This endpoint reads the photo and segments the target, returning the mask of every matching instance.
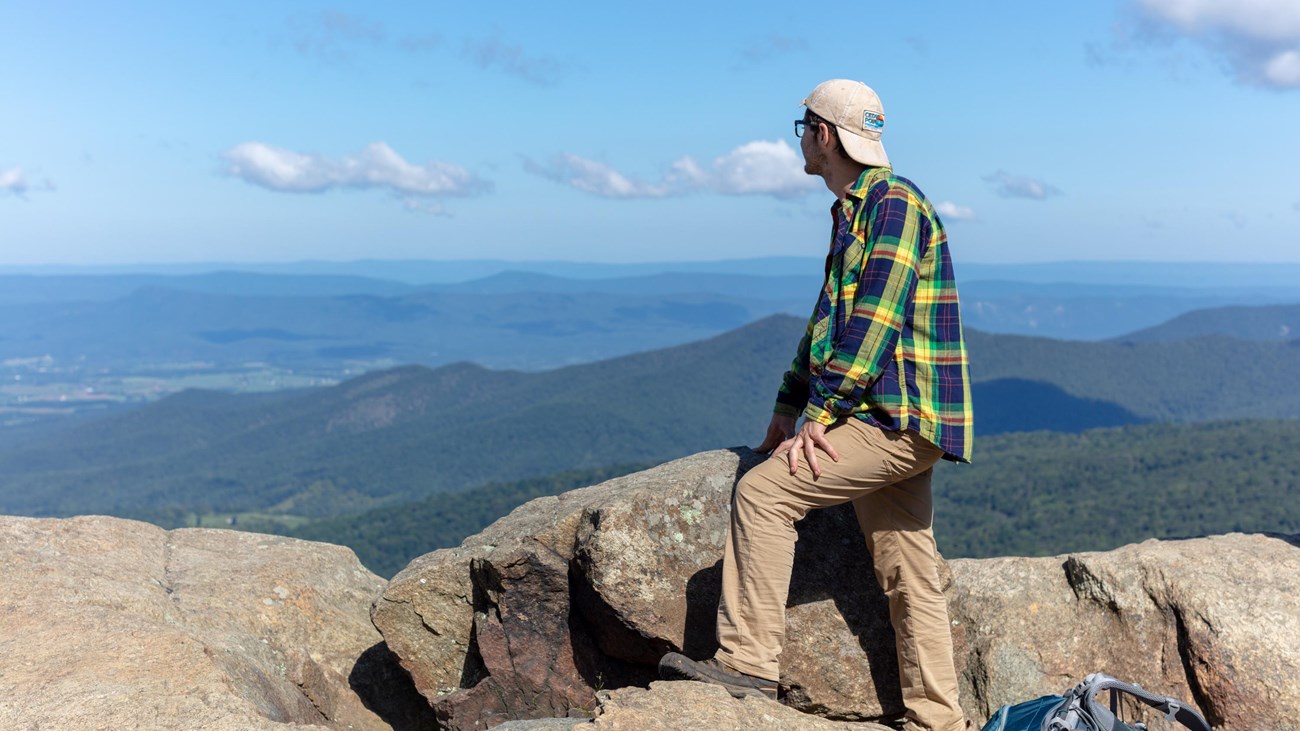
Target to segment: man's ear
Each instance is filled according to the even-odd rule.
[[[818,146],[828,150],[834,148],[835,137],[831,129],[831,125],[826,122],[819,122],[817,125],[817,135],[816,139]]]

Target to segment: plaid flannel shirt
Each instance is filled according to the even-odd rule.
[[[844,197],[831,206],[834,227],[823,289],[795,358],[781,385],[774,411],[831,425],[839,418],[856,417],[887,430],[912,429],[941,448],[949,460],[970,461],[973,419],[967,356],[960,319],[958,295],[944,229],[932,205],[911,181],[894,175],[890,168],[868,168]]]

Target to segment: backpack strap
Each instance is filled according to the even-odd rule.
[[[1096,717],[1114,719],[1115,715],[1093,699],[1099,693],[1106,690],[1110,691],[1111,708],[1117,710],[1119,693],[1124,693],[1132,696],[1146,705],[1164,713],[1167,721],[1176,722],[1193,731],[1212,731],[1211,727],[1201,714],[1192,706],[1177,699],[1152,693],[1135,684],[1127,683],[1102,673],[1095,673],[1086,677],[1082,683],[1069,692],[1077,698]]]

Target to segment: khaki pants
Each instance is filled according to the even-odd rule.
[[[724,559],[722,594],[718,612],[718,659],[736,670],[768,680],[779,680],[778,660],[785,634],[785,611],[797,535],[794,524],[811,509],[852,502],[874,563],[876,576],[888,599],[891,621],[897,637],[897,655],[908,731],[959,731],[966,727],[959,701],[947,609],[938,578],[937,553],[932,531],[931,467],[943,455],[940,449],[914,432],[888,432],[850,417],[827,429],[827,439],[841,456],[838,463],[818,449],[821,477],[815,480],[802,454],[796,475],[790,475],[786,455],[768,460],[748,472],[736,486]]]

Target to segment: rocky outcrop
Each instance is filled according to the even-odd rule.
[[[677,650],[702,658],[715,650],[714,619],[720,587],[720,559],[727,526],[731,490],[738,477],[763,457],[742,449],[703,453],[605,483],[528,503],[459,547],[423,556],[394,578],[373,611],[374,621],[448,729],[469,729],[513,719],[592,712],[597,689],[646,684],[655,678],[655,663],[666,651]],[[802,525],[788,612],[788,648],[782,660],[787,703],[800,710],[842,720],[876,719],[902,714],[893,640],[884,596],[872,577],[871,563],[850,508],[814,512]],[[965,648],[959,626],[953,640]]]
[[[662,585],[668,600],[658,611],[676,618],[675,637],[638,636],[633,619],[622,621],[583,574],[610,573],[603,585],[616,582],[655,554],[666,554],[662,561],[679,566],[674,577],[691,576],[715,563],[726,511],[725,498],[740,471],[757,462],[757,456],[743,460],[725,451],[698,455],[598,485],[532,501],[456,547],[419,558],[397,575],[374,607],[372,618],[446,728],[479,728],[513,719],[593,712],[597,689],[647,684],[656,677],[653,665],[644,662],[655,650],[681,644],[688,613],[705,611],[710,600],[716,605],[717,589],[697,582],[688,598],[686,583]],[[649,557],[629,548],[618,555],[626,567],[593,565],[588,547],[578,545],[578,535],[598,535],[600,522],[611,512],[641,513],[638,538],[657,546]],[[655,499],[662,501],[662,511],[649,509]],[[633,610],[649,622],[653,612]]]
[[[598,718],[587,724],[575,726],[573,731],[679,731],[683,729],[708,729],[712,731],[748,729],[762,729],[766,731],[889,731],[889,727],[867,722],[837,722],[804,713],[764,699],[750,698],[734,700],[720,687],[694,682],[670,682],[659,681],[651,683],[649,689],[631,688],[601,692]]]
[[[144,523],[97,516],[62,520],[2,517],[0,521],[0,659],[0,726],[7,728],[94,729],[99,728],[272,729],[295,725],[312,728],[357,729],[414,728],[428,723],[428,712],[368,621],[369,606],[385,582],[364,569],[348,548],[261,535],[202,529],[166,531]]]
[[[705,453],[521,507],[460,547],[423,556],[396,577],[373,608],[373,619],[447,729],[485,728],[515,719],[598,714],[591,726],[613,723],[620,703],[637,697],[641,713],[674,694],[712,690],[643,689],[654,677],[654,663],[663,652],[678,649],[698,658],[711,654],[722,548],[731,488],[761,457],[743,449]],[[955,560],[944,570],[967,715],[981,721],[1001,704],[1063,691],[1096,669],[1196,703],[1219,728],[1257,731],[1292,727],[1282,718],[1300,702],[1300,605],[1300,549],[1291,538],[1236,535],[1183,541],[1149,542],[1111,552],[1036,559]],[[782,663],[786,701],[794,709],[835,721],[883,720],[903,712],[887,609],[850,510],[816,511],[802,524],[787,614],[788,636]],[[700,726],[713,729],[750,728],[723,720],[723,711]]]
[[[787,707],[764,699],[733,700],[711,685],[656,681],[654,663],[668,649],[702,657],[711,653],[729,494],[738,477],[761,458],[745,449],[705,453],[521,507],[461,546],[420,557],[386,586],[344,548],[255,534],[193,529],[165,531],[143,523],[96,517],[59,520],[0,517],[0,723],[7,728],[271,729],[280,727],[383,729],[445,728],[515,731],[584,731],[602,729],[867,729],[902,712],[888,612],[850,510],[815,511],[800,527],[782,667]],[[1149,541],[1104,553],[950,561],[944,571],[965,708],[979,722],[1000,705],[1062,691],[1097,669],[1195,703],[1220,731],[1293,730],[1300,683],[1300,537],[1236,534],[1174,541]]]
[[[964,691],[970,709],[983,717],[1002,704],[1065,689],[1087,673],[1098,669],[1160,693],[1192,700],[1215,728],[1242,731],[1278,731],[1297,728],[1296,710],[1300,708],[1300,556],[1300,539],[1295,537],[1237,534],[1184,540],[1149,541],[1102,553],[1084,553],[1052,558],[1013,558],[952,561],[954,582],[948,598],[954,619],[965,627],[971,652]]]
[[[773,702],[756,698],[733,699],[721,688],[701,683],[655,681],[647,688],[631,687],[597,693],[597,718],[590,720],[564,719],[555,718],[509,721],[495,727],[495,731],[681,731],[685,729],[705,729],[715,731],[890,731],[890,727],[868,722],[838,722],[807,714]]]

